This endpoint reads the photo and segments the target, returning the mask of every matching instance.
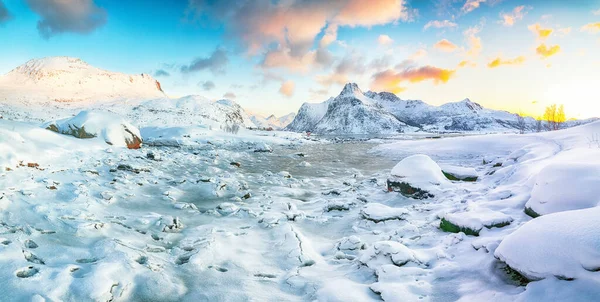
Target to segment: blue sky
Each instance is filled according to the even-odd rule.
[[[147,73],[155,75],[172,98],[195,93],[217,100],[227,95],[251,110],[282,115],[296,110],[304,102],[322,101],[338,93],[345,81],[357,82],[361,88],[392,91],[406,99],[419,99],[436,104],[468,98],[489,107],[537,115],[549,103],[563,103],[571,117],[600,116],[600,93],[593,81],[600,66],[600,1],[432,0],[418,1],[376,0],[278,0],[235,1],[183,0],[162,1],[156,0],[0,0],[0,41],[4,41],[0,58],[0,73],[5,73],[30,59],[49,56],[75,56],[99,68],[128,73]],[[37,28],[41,21],[46,32]]]

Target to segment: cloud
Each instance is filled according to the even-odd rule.
[[[295,84],[293,81],[289,80],[282,83],[279,90],[279,93],[285,96],[289,97],[293,96],[295,88]]]
[[[334,69],[330,74],[322,75],[317,75],[315,79],[323,86],[327,88],[334,84],[338,84],[342,85],[348,83],[350,75],[358,75],[363,74],[367,71],[368,67],[364,63],[366,60],[364,56],[357,52],[352,52],[345,55],[336,65]]]
[[[415,60],[415,61],[419,59],[424,58],[426,55],[427,57],[427,51],[424,49],[419,49],[408,58],[411,60]]]
[[[478,35],[481,31],[483,24],[473,27],[471,27],[464,31],[463,34],[469,46],[469,48],[466,53],[469,56],[473,57],[477,57],[481,52],[483,48],[482,44],[481,39]]]
[[[565,36],[571,33],[572,29],[571,27],[565,27],[567,28],[562,28],[558,29],[558,31],[561,35]]]
[[[536,34],[537,38],[543,40],[547,38],[553,33],[553,29],[551,28],[542,28],[540,24],[538,23],[535,24],[527,26],[529,30],[535,34]]]
[[[476,63],[471,61],[466,60],[463,60],[458,64],[458,68],[472,67],[476,67],[477,65]]]
[[[594,11],[592,11],[592,14],[595,15],[600,15],[600,9]]]
[[[542,44],[536,48],[536,53],[544,58],[546,58],[554,55],[559,52],[560,52],[560,46],[558,45],[551,46],[549,47],[544,44]]]
[[[504,60],[499,57],[487,64],[488,68],[494,68],[498,67],[502,65],[519,65],[524,63],[526,59],[524,56],[519,56],[513,59],[508,59]]]
[[[480,7],[481,3],[483,3],[487,1],[485,0],[467,0],[461,9],[464,14],[466,14]]]
[[[215,88],[216,86],[213,81],[208,80],[210,81],[199,82],[198,84],[203,90],[208,91],[209,91]]]
[[[12,17],[12,16],[5,6],[2,0],[0,0],[0,24],[1,24],[11,19]]]
[[[219,1],[205,0],[188,0],[188,16],[201,21],[214,20],[218,24],[223,24],[228,36],[232,37],[246,48],[250,54],[254,55],[270,48],[274,45],[280,49],[284,49],[293,57],[304,57],[312,48],[318,35],[325,33],[319,42],[320,47],[325,47],[337,39],[337,30],[339,26],[366,27],[411,20],[415,12],[406,6],[405,0],[381,0],[377,1],[363,0],[341,0],[329,1],[307,0],[289,0],[283,1],[261,0]]]
[[[432,80],[436,84],[449,82],[447,81],[455,75],[455,70],[449,70],[431,66],[425,66],[417,68],[408,68],[398,72],[389,69],[375,74],[371,85],[371,90],[376,91],[389,91],[394,93],[398,93],[406,90],[406,87],[401,86],[402,83],[416,83],[428,80]]]
[[[268,50],[265,54],[263,59],[260,63],[260,66],[264,68],[283,68],[293,72],[307,72],[313,64],[314,65],[319,59],[323,63],[329,62],[330,64],[333,59],[332,57],[327,57],[327,53],[317,58],[317,51],[311,51],[300,57],[293,55],[291,49],[283,47],[280,48]]]
[[[387,54],[380,57],[373,59],[368,65],[368,67],[374,70],[378,71],[386,69],[392,64],[393,57],[390,55],[388,55]]]
[[[337,32],[338,26],[335,24],[328,24],[327,28],[325,29],[324,34],[320,41],[320,47],[326,47],[332,43],[337,40]]]
[[[454,44],[446,39],[442,39],[433,45],[434,48],[444,52],[453,52],[459,48]]]
[[[586,31],[592,33],[596,33],[600,32],[600,22],[595,22],[597,23],[591,23],[584,25],[581,29],[581,31]]]
[[[387,35],[379,35],[378,39],[378,43],[381,45],[389,45],[393,43],[395,41],[392,39]]]
[[[223,98],[228,99],[235,99],[236,97],[236,95],[235,94],[231,92],[228,92],[224,94],[223,97]]]
[[[154,74],[155,77],[169,77],[170,75],[170,73],[163,69],[158,69],[160,70],[156,70]]]
[[[453,28],[458,26],[457,23],[447,20],[440,21],[436,20],[432,21],[430,21],[425,25],[423,29],[426,30],[432,27],[437,28]]]
[[[224,74],[226,65],[229,63],[229,59],[227,53],[224,49],[220,48],[216,48],[209,57],[195,59],[190,65],[185,65],[180,68],[181,72],[184,73],[198,72],[204,70],[210,70],[214,74]]]
[[[82,34],[87,34],[92,32],[106,23],[107,19],[107,14],[105,10],[97,6],[93,0],[26,0],[27,3],[31,10],[41,17],[37,24],[37,28],[41,36],[46,39],[56,35],[68,32]]]
[[[501,23],[505,26],[512,26],[518,21],[522,20],[527,13],[527,10],[531,8],[523,6],[522,6],[516,6],[511,13],[501,13],[500,16],[503,19],[499,22]]]

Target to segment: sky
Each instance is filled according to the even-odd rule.
[[[569,118],[600,117],[600,0],[330,0],[234,0],[0,0],[0,75],[31,59],[52,56],[76,56],[96,67],[126,73],[149,73],[160,81],[164,91],[172,98],[195,94],[214,99],[228,98],[257,113],[282,115],[296,111],[303,102],[321,102],[339,93],[345,83],[356,82],[362,90],[391,91],[403,99],[419,99],[434,105],[470,99],[486,107],[537,116],[542,115],[546,105],[563,103]]]

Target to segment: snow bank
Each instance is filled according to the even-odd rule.
[[[25,166],[29,163],[36,164],[42,164],[51,161],[54,157],[62,154],[68,151],[76,151],[82,149],[98,149],[99,145],[93,142],[81,142],[76,139],[66,137],[32,125],[0,119],[0,169],[4,169],[10,167],[15,168],[21,161]]]
[[[565,163],[553,163],[545,167],[538,175],[530,199],[526,205],[528,212],[535,216],[548,214],[558,212],[596,207],[600,201],[600,164],[567,162]]]
[[[428,155],[414,155],[404,159],[393,168],[391,172],[391,177],[388,181],[388,189],[391,191],[399,191],[408,196],[419,198],[425,198],[442,189],[450,187],[452,185],[442,172],[441,168]]]
[[[600,228],[600,208],[591,208],[589,209],[563,212],[546,215],[535,219],[522,226],[503,240],[495,252],[495,256],[528,278],[535,280],[556,276],[562,279],[575,279],[595,276],[600,268],[600,237],[597,232]]]
[[[79,138],[92,138],[99,137],[103,139],[107,144],[119,147],[126,147],[130,149],[137,149],[141,147],[142,141],[140,131],[131,124],[119,116],[108,112],[82,111],[74,117],[52,122],[45,125],[47,129],[63,134],[70,135]]]

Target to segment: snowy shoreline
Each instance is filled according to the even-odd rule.
[[[144,145],[138,151],[105,144],[104,139],[79,139],[42,129],[38,125],[0,120],[0,188],[0,275],[5,281],[0,287],[9,300],[111,300],[202,301],[214,300],[423,301],[485,300],[492,301],[583,301],[598,294],[598,229],[595,220],[597,193],[589,184],[595,183],[600,152],[588,139],[600,131],[600,123],[549,133],[520,135],[504,134],[433,139],[339,143],[308,140],[302,134],[243,130],[237,135],[202,127],[167,127],[141,128],[141,137],[154,146]],[[452,181],[431,199],[417,200],[387,190],[386,182],[395,164],[404,158],[423,153],[438,164],[427,164],[460,176],[477,176],[474,182]],[[442,221],[459,229],[459,233],[446,232],[441,226]],[[565,197],[577,196],[580,203],[565,205]],[[535,219],[526,214],[526,207],[543,216]],[[477,236],[464,234],[466,230],[476,230]],[[589,176],[579,187],[582,173]],[[444,177],[438,170],[435,178]]]

